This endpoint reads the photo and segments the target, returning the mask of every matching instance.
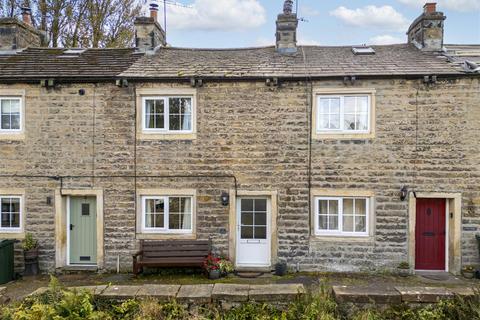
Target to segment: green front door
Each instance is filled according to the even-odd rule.
[[[72,264],[97,265],[97,256],[96,258],[97,248],[97,230],[96,197],[70,197],[69,212],[69,263]]]

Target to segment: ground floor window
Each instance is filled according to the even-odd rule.
[[[1,215],[0,224],[0,230],[3,232],[16,232],[21,231],[22,224],[21,226],[22,204],[21,197],[17,196],[0,196],[0,217]]]
[[[365,236],[369,234],[369,198],[365,197],[315,197],[315,231],[316,235],[342,235]]]
[[[192,232],[193,210],[193,196],[144,196],[142,199],[142,227],[143,231],[148,232],[162,233],[175,232],[189,233]]]

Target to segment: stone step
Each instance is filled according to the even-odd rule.
[[[335,298],[337,302],[342,303],[361,303],[384,304],[397,304],[401,303],[401,295],[398,291],[394,289],[382,288],[378,288],[355,286],[333,286],[332,290]]]
[[[453,297],[453,292],[443,287],[394,287],[401,295],[402,302],[409,303],[434,303],[440,300],[449,298]]]

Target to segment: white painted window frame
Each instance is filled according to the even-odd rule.
[[[371,198],[362,196],[348,196],[340,197],[316,196],[314,199],[314,214],[315,236],[332,236],[355,237],[369,237],[370,231],[371,205],[370,207]],[[343,231],[343,201],[346,199],[364,199],[366,203],[366,225],[365,232],[349,232]],[[320,200],[334,200],[338,201],[338,230],[320,230],[319,225],[318,212],[319,208],[318,204]]]
[[[192,234],[193,232],[194,215],[195,197],[192,195],[164,195],[160,196],[150,195],[141,196],[141,228],[143,233],[151,233],[174,234]],[[191,210],[190,214],[191,218],[190,224],[191,228],[189,229],[169,229],[169,214],[170,216],[169,207],[169,197],[190,198],[191,204]],[[164,228],[150,228],[146,227],[146,200],[159,200],[164,199]]]
[[[156,96],[142,96],[142,116],[141,114],[142,131],[148,133],[174,134],[188,134],[193,133],[194,123],[195,107],[196,109],[194,95],[158,95]],[[169,130],[170,121],[169,123],[170,110],[169,99],[171,98],[189,98],[191,101],[191,111],[190,115],[191,129],[189,130]],[[164,128],[148,128],[146,121],[146,100],[164,100]]]
[[[0,195],[0,205],[3,198],[14,198],[19,199],[20,203],[20,208],[19,219],[20,223],[18,228],[4,227],[1,226],[1,216],[0,217],[0,233],[15,233],[15,234],[23,232],[23,218],[24,213],[23,204],[23,197],[19,195],[2,195],[4,194]],[[1,211],[0,214],[1,215]]]
[[[24,116],[23,99],[22,97],[14,96],[0,96],[0,133],[6,134],[10,133],[13,134],[22,133],[23,131],[23,118]],[[20,117],[19,122],[20,126],[19,129],[2,129],[1,126],[1,118],[2,114],[1,105],[2,100],[17,100],[19,101],[20,109]]]
[[[327,134],[337,133],[342,134],[367,134],[371,132],[371,123],[372,101],[372,95],[370,94],[353,93],[351,94],[336,95],[332,94],[320,94],[316,95],[316,126],[315,130],[318,135]],[[367,97],[367,130],[348,130],[344,128],[345,110],[345,104],[344,102],[346,97]],[[321,106],[320,102],[322,98],[325,99],[340,99],[340,120],[339,118],[340,125],[340,129],[324,129],[320,128],[321,118],[320,108]]]

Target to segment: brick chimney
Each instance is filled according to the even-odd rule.
[[[426,3],[424,7],[424,11],[411,25],[407,33],[408,37],[408,42],[415,45],[419,49],[423,51],[440,51],[443,49],[444,33],[444,21],[447,17],[441,12],[437,12],[436,3]]]
[[[297,14],[293,12],[293,0],[285,0],[284,4],[283,13],[278,15],[276,23],[276,51],[282,54],[295,53],[297,50],[297,38],[296,36],[298,23]]]
[[[160,25],[157,20],[158,16],[158,4],[152,2],[150,5],[150,17],[137,17],[134,22],[135,30],[135,39],[136,43],[135,46],[138,51],[146,51],[153,50],[159,46],[166,46],[166,36],[165,32]]]
[[[14,50],[23,49],[29,47],[38,47],[45,46],[48,42],[46,33],[36,29],[32,26],[31,9],[27,7],[21,7],[22,21],[20,21],[15,18],[0,18],[0,50]]]

